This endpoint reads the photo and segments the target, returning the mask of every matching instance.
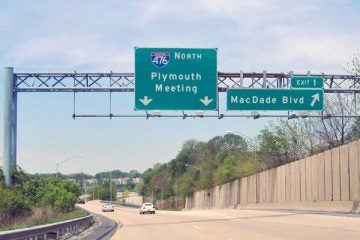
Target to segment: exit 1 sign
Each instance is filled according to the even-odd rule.
[[[324,78],[320,76],[294,76],[292,77],[291,78],[291,87],[294,88],[313,88],[322,89],[324,86]]]

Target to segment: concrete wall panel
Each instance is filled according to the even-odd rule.
[[[300,161],[296,161],[295,163],[294,161],[295,169],[295,173],[294,171],[295,177],[295,200],[296,202],[300,202],[301,200],[301,185],[300,168]]]
[[[349,173],[349,152],[348,145],[344,145],[340,147],[340,169],[341,189],[341,199],[342,201],[346,201],[350,199],[350,191],[349,184],[350,186]]]
[[[264,181],[265,181],[263,172],[257,174],[257,201],[258,199],[259,203],[263,203],[265,202],[264,195],[264,189],[263,191],[264,185]]]
[[[230,193],[231,195],[230,205],[232,206],[236,206],[239,202],[239,179],[237,179],[230,183],[231,185]]]
[[[295,200],[296,202],[296,171],[295,162],[293,162],[289,164],[290,176],[290,201],[294,202]]]
[[[324,153],[320,153],[319,155],[318,153],[318,200],[320,201],[324,201],[325,199],[325,157]]]
[[[318,184],[318,155],[314,155],[310,157],[311,159],[311,170],[312,188],[312,196],[311,200],[314,201],[318,201],[318,189],[319,191]]]
[[[276,202],[280,202],[282,201],[281,198],[281,190],[282,192],[281,183],[282,183],[281,180],[282,180],[281,177],[281,167],[278,167],[277,170],[277,184],[276,188],[277,188],[275,199],[276,197]]]
[[[335,148],[331,150],[332,160],[332,171],[333,179],[332,183],[333,187],[333,201],[340,201],[341,199],[341,187],[340,160],[340,148]]]
[[[284,165],[280,167],[280,174],[281,180],[280,185],[281,189],[280,194],[280,202],[285,202],[286,200],[286,179],[285,181],[286,175],[286,165]]]
[[[300,198],[301,202],[305,202],[306,200],[306,159],[301,159],[303,160],[297,161],[299,162],[300,174]]]
[[[325,174],[324,172],[325,178],[325,201],[332,201],[333,199],[333,186],[332,181],[333,183],[332,174],[332,152],[333,151],[329,150],[324,153],[324,164]]]
[[[246,177],[241,179],[240,198],[240,203],[242,204],[246,204],[247,202],[247,179]]]
[[[277,177],[276,174],[276,168],[272,169],[270,169],[269,172],[269,202],[275,202],[275,191],[276,191],[275,189]]]
[[[285,167],[285,201],[287,202],[291,201],[291,171],[290,164],[286,164]]]
[[[247,203],[252,203],[251,192],[252,188],[251,190],[251,177],[249,177],[251,176],[247,177],[247,194],[246,192],[247,196]]]
[[[269,171],[270,170],[264,172],[264,198],[266,203],[270,202],[269,201],[269,194],[270,188],[269,175]]]
[[[306,201],[313,201],[312,194],[312,161],[311,157],[307,157],[305,160],[306,168]]]
[[[360,200],[359,185],[359,157],[358,148],[359,146],[357,141],[349,144],[349,165],[350,193],[350,200]]]
[[[251,203],[256,203],[256,192],[257,184],[256,175],[252,175],[251,177],[250,175],[251,181]]]

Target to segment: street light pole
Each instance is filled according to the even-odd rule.
[[[58,171],[59,173],[58,169],[60,165],[71,159],[76,157],[81,158],[83,157],[80,155],[75,155],[73,156],[72,156],[63,160],[60,162],[56,163],[56,177],[58,177]]]
[[[152,202],[154,205],[154,192],[152,188]]]
[[[111,174],[111,170],[110,172],[110,203],[112,200],[112,185]]]

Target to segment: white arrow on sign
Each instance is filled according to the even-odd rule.
[[[140,99],[138,100],[142,102],[140,103],[142,103],[146,106],[151,102],[152,102],[153,99],[148,99],[148,97],[146,96],[144,96],[144,99]]]
[[[209,99],[208,96],[204,96],[206,97],[204,99],[200,99],[201,102],[206,106],[210,104],[213,100],[214,99]]]
[[[318,93],[313,95],[312,94],[312,99],[313,97],[311,104],[310,104],[312,108],[315,104],[317,102],[315,101],[320,101],[320,94]]]

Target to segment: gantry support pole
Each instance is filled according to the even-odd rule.
[[[15,83],[15,79],[13,69],[12,67],[4,67],[4,109],[3,142],[3,170],[5,181],[5,185],[9,187],[12,183],[11,178],[11,173],[13,168],[16,167],[16,147],[17,125],[17,93],[14,89]]]

